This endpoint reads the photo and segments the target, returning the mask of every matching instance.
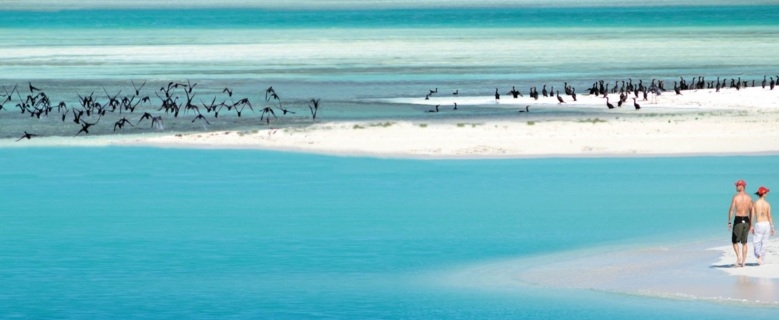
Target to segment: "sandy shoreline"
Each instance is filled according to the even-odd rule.
[[[393,99],[400,103],[418,104],[422,107],[459,101],[460,108],[475,108],[491,103],[517,115],[498,119],[450,120],[436,118],[434,114],[424,120],[402,121],[318,122],[305,127],[271,128],[260,126],[253,130],[186,133],[158,133],[139,135],[118,135],[75,137],[46,137],[20,141],[13,139],[0,140],[0,147],[41,146],[144,146],[198,148],[246,148],[342,155],[415,158],[502,158],[636,156],[779,154],[779,144],[771,143],[779,138],[779,92],[758,88],[749,88],[738,91],[731,89],[717,93],[712,90],[690,91],[678,96],[671,92],[641,102],[642,110],[633,110],[631,99],[621,108],[607,111],[603,97],[580,95],[577,102],[569,101],[559,105],[546,98],[536,101],[526,97],[517,99],[506,97],[496,103],[492,97],[459,97]],[[581,115],[567,115],[563,117],[536,111],[554,109],[585,110]],[[530,106],[530,112],[520,113],[524,106]],[[612,101],[618,99],[617,95],[611,95]]]
[[[724,241],[708,239],[696,242],[681,244],[610,246],[536,257],[487,262],[463,267],[446,272],[440,280],[443,285],[479,288],[502,288],[524,285],[555,288],[588,290],[671,299],[705,301],[715,303],[767,307],[779,307],[779,244],[773,239],[769,244],[768,263],[758,266],[750,251],[746,267],[738,268],[731,265],[735,259],[730,246],[712,247]]]

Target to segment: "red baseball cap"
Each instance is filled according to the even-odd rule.
[[[763,186],[761,186],[755,194],[759,196],[765,195],[767,193],[771,190]]]
[[[743,180],[737,180],[739,181],[735,182],[735,185],[738,186],[746,186],[746,182]]]

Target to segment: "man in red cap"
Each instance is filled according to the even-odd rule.
[[[747,243],[750,226],[750,219],[749,215],[752,209],[752,198],[744,192],[746,185],[745,180],[738,180],[735,184],[737,192],[733,197],[728,213],[728,227],[732,232],[732,243],[737,259],[736,266],[745,266],[748,249]],[[739,250],[739,242],[741,245],[741,250]],[[735,218],[731,224],[731,218]]]
[[[758,264],[762,265],[764,261],[764,257],[766,253],[767,240],[770,235],[774,235],[774,226],[771,214],[771,208],[769,203],[765,199],[765,197],[770,190],[768,188],[761,186],[756,193],[760,197],[754,204],[751,211],[752,220],[755,221],[754,225],[751,229],[753,236],[753,241],[754,253],[758,260]]]

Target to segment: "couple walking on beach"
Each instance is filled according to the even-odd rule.
[[[738,180],[735,184],[737,192],[733,197],[728,213],[728,229],[732,231],[732,243],[737,259],[736,266],[745,267],[748,248],[747,243],[748,235],[751,231],[753,235],[754,256],[758,259],[759,266],[763,264],[766,251],[767,240],[770,235],[774,235],[774,226],[771,214],[771,208],[769,202],[764,199],[770,190],[762,185],[755,194],[760,198],[753,202],[752,197],[745,193],[746,183],[744,180]],[[752,221],[756,222],[752,226]]]

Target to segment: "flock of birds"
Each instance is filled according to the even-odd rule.
[[[279,94],[270,86],[264,92],[265,106],[256,108],[248,98],[233,97],[233,90],[228,87],[221,90],[221,97],[214,95],[209,102],[195,98],[199,95],[195,90],[198,84],[187,80],[186,83],[172,82],[162,86],[151,95],[142,94],[147,81],[137,85],[133,80],[130,94],[122,95],[122,89],[113,95],[103,87],[103,95],[92,92],[87,95],[78,94],[78,105],[69,105],[64,101],[54,104],[43,90],[28,82],[27,87],[21,90],[17,84],[11,90],[3,85],[0,94],[0,111],[13,109],[12,103],[21,114],[40,119],[55,115],[65,124],[69,118],[75,125],[74,136],[85,135],[107,115],[112,114],[113,132],[124,130],[126,126],[136,127],[148,120],[150,129],[165,130],[164,117],[171,118],[187,117],[189,123],[201,122],[205,125],[211,125],[210,119],[218,119],[221,113],[232,113],[240,119],[246,109],[260,113],[259,121],[270,125],[271,117],[278,119],[277,111],[284,115],[296,113],[283,105]],[[647,85],[641,80],[635,83],[630,78],[609,83],[599,80],[585,90],[589,95],[604,98],[607,109],[621,108],[631,98],[635,110],[642,109],[637,99],[648,100],[649,93],[658,96],[667,91],[662,80],[653,80]],[[689,83],[682,77],[677,81],[673,81],[673,91],[680,96],[684,90],[714,89],[718,92],[723,88],[741,89],[750,86],[757,86],[756,80],[727,79],[707,81],[703,76],[692,78]],[[559,104],[565,103],[567,98],[577,102],[576,88],[565,82],[563,86],[564,97],[553,86],[547,91],[547,84],[543,85],[540,94],[536,86],[531,86],[527,95],[537,101],[541,96],[556,98]],[[312,99],[307,102],[311,118],[316,121],[321,99]],[[764,76],[759,86],[773,90],[779,82],[779,74],[776,78]],[[516,99],[525,96],[513,86],[506,94]],[[40,135],[26,131],[17,141],[34,138]],[[438,93],[438,87],[424,95],[426,100]],[[494,94],[496,102],[501,99],[500,90],[496,88]],[[610,94],[617,95],[616,106],[612,104]],[[436,105],[429,113],[440,112],[440,105]],[[529,104],[518,112],[530,112]],[[451,95],[458,96],[460,90],[454,90]],[[457,102],[452,109],[458,110]],[[140,112],[135,112],[140,106]]]
[[[641,79],[635,84],[632,79],[626,80],[616,80],[613,85],[602,80],[595,82],[586,90],[588,94],[596,97],[601,96],[605,99],[605,106],[609,109],[621,108],[629,99],[633,99],[633,106],[635,110],[640,110],[641,106],[637,101],[640,97],[644,101],[649,100],[649,94],[658,96],[667,91],[662,80],[652,79],[649,85],[645,85]],[[688,90],[715,89],[717,93],[724,88],[730,88],[738,90],[749,86],[750,82],[740,78],[730,80],[717,78],[716,80],[708,81],[702,76],[700,77],[693,77],[689,83],[681,76],[679,81],[673,81],[673,89],[676,95],[683,95],[682,91]],[[530,86],[527,96],[538,101],[539,96],[556,98],[559,104],[565,103],[567,99],[560,95],[560,91],[551,86],[548,91],[544,83],[540,96],[536,86]],[[760,84],[763,89],[768,88],[772,91],[779,83],[779,74],[776,78],[764,76]],[[576,89],[565,81],[563,87],[564,94],[574,101],[577,101]],[[511,90],[506,93],[515,99],[525,96],[513,86]],[[610,101],[609,94],[619,94],[616,107]],[[425,94],[425,100],[429,100],[431,96],[438,93],[438,87]],[[496,88],[494,94],[496,103],[501,99],[500,89]],[[435,105],[434,109],[426,110],[427,113],[440,112],[440,105]],[[529,112],[531,106],[527,105],[524,109],[520,109],[519,112]],[[459,96],[459,89],[452,92],[453,96]],[[756,80],[751,80],[751,86],[756,87]],[[454,102],[453,110],[458,110],[458,104]]]
[[[10,89],[4,85],[0,94],[0,111],[16,108],[22,114],[36,119],[47,118],[55,114],[64,124],[69,118],[79,130],[74,129],[75,135],[89,134],[92,127],[96,126],[109,114],[114,115],[113,131],[122,130],[127,126],[136,127],[148,120],[151,129],[165,130],[164,116],[170,118],[191,117],[190,123],[200,121],[207,125],[211,124],[208,117],[219,118],[220,112],[233,112],[239,119],[247,108],[253,112],[255,108],[248,98],[233,98],[233,89],[225,87],[221,92],[223,95],[218,103],[216,94],[208,103],[201,99],[195,100],[198,94],[195,90],[197,84],[187,80],[187,83],[171,82],[162,86],[151,95],[143,95],[142,90],[147,85],[145,81],[138,85],[131,80],[133,89],[128,95],[122,95],[122,90],[112,95],[103,87],[104,96],[93,93],[86,95],[78,94],[78,105],[69,105],[64,101],[54,104],[48,94],[28,81],[27,88],[21,89],[16,85]],[[278,119],[277,111],[284,115],[296,113],[284,106],[279,95],[272,86],[265,89],[265,106],[257,109],[260,114],[260,121],[270,125],[271,117]],[[320,99],[311,99],[308,104],[311,118],[315,120],[320,106]],[[23,135],[15,141],[36,137],[40,135],[24,131]],[[135,112],[139,106],[141,111]]]

